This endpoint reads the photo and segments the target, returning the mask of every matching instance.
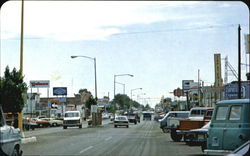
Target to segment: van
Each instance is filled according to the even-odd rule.
[[[224,155],[229,153],[233,151],[245,143],[249,140],[250,140],[250,99],[236,99],[234,100],[225,100],[217,102],[216,105],[215,110],[213,114],[210,127],[208,131],[207,145],[207,149],[205,149],[204,153],[209,154],[217,154]]]
[[[160,124],[160,127],[164,133],[167,133],[168,132],[167,127],[167,119],[171,117],[184,118],[188,118],[189,112],[190,111],[171,111],[167,113],[163,118],[159,120]]]
[[[82,121],[83,123],[80,111],[66,111],[65,114],[65,116],[63,120],[63,129],[67,129],[67,127],[72,127],[76,126],[80,128],[82,128]]]

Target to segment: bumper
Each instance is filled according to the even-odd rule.
[[[223,150],[212,150],[206,149],[205,151],[204,149],[204,154],[211,155],[226,155],[232,152],[233,151]]]
[[[114,123],[115,126],[129,126],[129,123]]]

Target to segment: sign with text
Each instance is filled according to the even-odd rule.
[[[98,106],[96,105],[91,105],[91,113],[97,113]]]
[[[193,81],[195,80],[182,80],[182,88],[184,91],[184,92],[189,90],[190,88],[191,83],[195,82]]]
[[[67,95],[67,87],[53,87],[53,95]]]
[[[33,88],[49,88],[50,86],[50,81],[48,80],[34,80],[30,81],[30,87]]]

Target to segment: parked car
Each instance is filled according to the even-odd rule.
[[[236,99],[234,100],[225,100],[217,102],[216,105],[214,113],[212,117],[211,123],[210,127],[208,131],[207,144],[207,149],[203,150],[205,154],[219,154],[224,155],[230,153],[245,143],[250,140],[250,99]]]
[[[23,126],[24,130],[28,130],[27,131],[31,129],[33,130],[37,127],[37,123],[29,118],[30,117],[25,117],[27,118],[23,118]]]
[[[169,131],[167,128],[167,122],[168,118],[172,117],[179,118],[188,118],[189,112],[190,111],[171,111],[167,113],[163,118],[159,120],[160,124],[160,127],[164,133],[170,132]]]
[[[21,144],[21,133],[19,128],[15,128],[12,126],[8,126],[6,123],[1,106],[0,107],[0,134],[1,132],[0,141],[0,155],[3,156],[7,155],[20,156],[22,155]]]
[[[44,118],[42,119],[48,121],[50,126],[53,127],[62,126],[63,124],[63,120],[61,120],[53,118]]]
[[[170,135],[172,140],[177,142],[182,140],[184,132],[188,130],[201,128],[202,127],[209,122],[209,121],[211,117],[211,113],[205,113],[209,111],[209,112],[213,111],[213,108],[209,107],[193,107],[195,108],[191,108],[188,118],[185,119],[181,118],[172,117],[167,120],[167,129],[171,130],[170,131]],[[206,115],[210,115],[210,117],[205,117]],[[178,133],[177,131],[178,129]]]
[[[116,128],[118,126],[127,126],[125,127],[129,128],[129,121],[127,117],[128,116],[116,116],[114,120],[114,127]]]
[[[201,128],[199,129],[194,129],[183,132],[182,132],[184,136],[184,141],[185,141],[187,145],[194,146],[201,146],[202,151],[204,151],[206,145],[207,133],[211,122],[209,122]],[[178,132],[180,130],[177,130],[177,134]]]
[[[34,121],[36,123],[38,128],[47,127],[49,127],[50,126],[49,121],[45,120],[42,118],[41,119],[37,118],[33,118],[31,119],[33,123]]]

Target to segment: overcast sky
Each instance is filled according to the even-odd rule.
[[[237,70],[237,61],[238,45],[237,30],[240,23],[242,31],[242,62],[246,63],[249,57],[245,55],[244,34],[249,33],[249,10],[243,2],[207,2],[190,1],[174,2],[163,1],[157,2],[147,1],[143,2],[105,1],[60,1],[25,1],[24,6],[24,69],[25,81],[29,84],[29,80],[50,80],[50,95],[53,87],[68,87],[68,96],[72,96],[81,88],[86,88],[94,94],[94,64],[92,60],[84,58],[70,59],[71,55],[82,55],[97,58],[97,83],[98,97],[109,96],[112,100],[114,91],[114,75],[121,74],[133,74],[135,77],[123,76],[116,77],[117,81],[125,84],[126,94],[130,96],[130,90],[137,88],[144,88],[140,90],[133,90],[133,99],[153,105],[159,102],[161,97],[174,97],[170,92],[178,87],[182,88],[182,80],[198,80],[198,69],[200,69],[200,79],[204,81],[206,86],[214,83],[214,53],[221,53],[222,58],[228,56],[230,64]],[[8,1],[1,8],[0,30],[1,42],[1,76],[7,64],[11,69],[15,67],[19,70],[21,1]],[[123,86],[116,83],[116,93],[123,93]],[[245,80],[246,67],[242,65],[242,79]],[[47,96],[47,89],[39,89],[43,96]],[[237,80],[229,73],[229,81]],[[224,78],[224,63],[222,59],[222,75]],[[152,98],[146,100],[138,99],[139,95],[142,98]]]

